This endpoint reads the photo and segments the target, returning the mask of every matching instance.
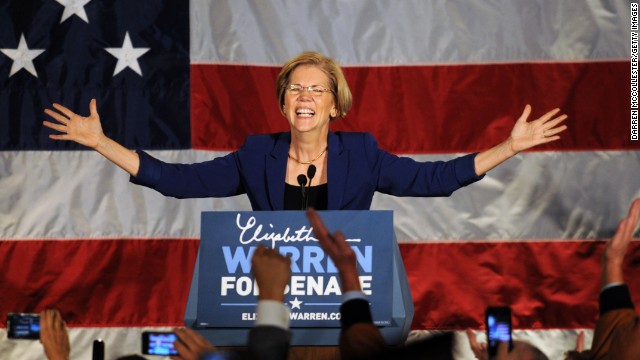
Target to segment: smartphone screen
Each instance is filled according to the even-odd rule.
[[[143,332],[142,337],[142,353],[148,355],[176,355],[178,354],[174,347],[174,343],[177,339],[177,336],[172,332]]]
[[[505,342],[509,344],[509,349],[512,349],[512,336],[511,315],[511,311],[509,307],[488,307],[485,312],[486,320],[486,324],[489,354],[494,356],[497,352],[497,346],[499,342]]]
[[[7,318],[7,323],[8,339],[24,339],[37,340],[40,336],[40,314],[15,313],[8,313]]]

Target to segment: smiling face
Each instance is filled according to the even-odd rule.
[[[320,94],[312,95],[306,88],[298,94],[294,94],[287,90],[285,94],[283,110],[283,114],[289,122],[292,132],[306,133],[314,131],[321,135],[328,133],[330,117],[337,117],[337,111],[335,106],[334,97],[331,92],[324,92]],[[317,67],[309,65],[301,65],[294,69],[289,76],[289,83],[286,85],[295,84],[303,87],[316,86],[320,86],[326,89],[330,89],[330,82],[328,76],[321,70]]]

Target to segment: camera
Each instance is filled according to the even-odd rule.
[[[178,354],[174,347],[174,342],[178,339],[174,332],[142,332],[142,353],[146,355],[161,355],[165,356],[174,355],[178,355]]]
[[[40,314],[16,313],[7,313],[7,330],[9,339],[22,339],[37,340],[40,336]]]
[[[495,356],[497,352],[497,347],[499,342],[506,342],[509,346],[509,350],[513,348],[512,338],[511,309],[508,307],[488,307],[485,312],[485,320],[487,336],[489,356]]]

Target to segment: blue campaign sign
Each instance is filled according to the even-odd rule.
[[[300,211],[277,211],[273,212],[203,212],[199,261],[196,324],[200,327],[251,327],[255,319],[255,305],[257,300],[258,290],[251,272],[251,255],[261,243],[291,257],[292,278],[285,295],[285,303],[291,310],[291,327],[320,327],[339,328],[341,296],[339,276],[334,265],[321,248],[304,213]],[[386,326],[392,323],[393,238],[393,213],[389,211],[320,211],[320,215],[330,231],[341,230],[356,254],[362,289],[369,297],[373,319],[377,326]]]

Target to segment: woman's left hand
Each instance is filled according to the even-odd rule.
[[[529,122],[526,122],[531,112],[531,105],[526,105],[524,110],[511,132],[510,141],[511,150],[516,153],[533,147],[560,139],[559,133],[567,129],[566,125],[557,126],[568,117],[564,114],[556,117],[560,110],[557,108],[548,112],[539,118]]]

